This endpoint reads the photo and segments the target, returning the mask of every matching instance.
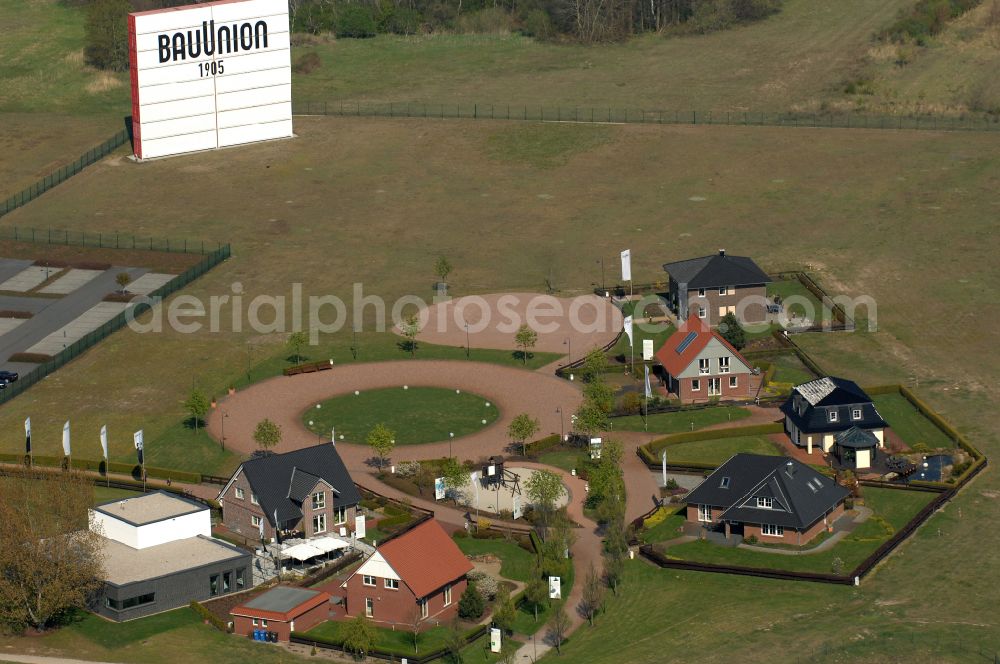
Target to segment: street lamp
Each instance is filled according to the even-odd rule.
[[[227,412],[223,411],[221,425],[221,447],[224,452],[225,450],[225,431],[224,429],[225,425],[225,421],[229,416]]]
[[[572,364],[572,355],[571,338],[567,337],[564,341],[564,345],[568,345],[568,364]]]
[[[602,273],[601,282],[601,290],[604,291],[606,290],[604,258],[602,256],[599,261],[601,268],[601,275]]]
[[[454,433],[450,431],[449,436],[449,458],[453,458],[452,449],[452,441],[454,437]]]
[[[469,325],[467,321],[464,321],[465,326],[467,343],[466,344],[466,351],[467,359],[471,358],[470,357],[470,342]]]
[[[565,441],[564,424],[564,420],[562,408],[557,406],[556,411],[560,417],[560,439]]]

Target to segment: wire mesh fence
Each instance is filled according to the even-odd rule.
[[[17,381],[8,384],[6,388],[0,391],[0,404],[6,403],[49,375],[82,354],[90,348],[128,324],[129,320],[138,316],[151,308],[149,301],[164,298],[187,285],[230,256],[231,248],[229,244],[224,244],[211,251],[203,252],[203,259],[159,288],[151,292],[148,297],[126,309],[111,319],[64,348],[50,359],[21,375]]]
[[[821,112],[814,113],[798,112],[665,110],[655,109],[600,107],[571,107],[512,104],[319,101],[297,100],[293,103],[293,113],[297,115],[312,115],[457,119],[478,119],[592,123],[756,126],[955,131],[1000,131],[1000,116],[988,114],[966,114],[959,116],[914,116]]]
[[[9,226],[0,226],[0,241],[6,240],[55,245],[103,249],[115,249],[151,251],[192,254],[206,254],[220,249],[223,244],[183,238],[162,238],[147,236],[138,236],[126,233],[108,233],[81,231],[52,228],[44,228]]]
[[[85,168],[97,162],[127,142],[129,138],[128,132],[123,129],[99,145],[88,150],[73,162],[62,167],[0,203],[0,217],[30,202],[54,187],[80,172]]]

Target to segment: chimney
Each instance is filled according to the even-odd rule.
[[[789,478],[793,478],[795,473],[795,468],[793,463],[790,459],[786,464],[786,473]]]
[[[725,257],[726,253],[725,249],[723,248],[724,249],[719,249],[719,256],[721,257]]]

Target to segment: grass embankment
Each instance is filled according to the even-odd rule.
[[[648,428],[644,429],[642,416],[636,415],[614,418],[614,425],[616,429],[632,431],[646,431],[650,433],[667,434],[698,430],[711,426],[744,419],[750,416],[750,411],[740,407],[723,406],[710,408],[689,410],[666,413],[655,413],[648,416]]]

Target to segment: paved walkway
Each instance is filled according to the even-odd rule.
[[[828,550],[849,534],[860,524],[866,521],[873,513],[870,508],[863,506],[855,506],[857,513],[852,519],[843,517],[834,524],[834,533],[818,545],[804,550],[798,550],[756,546],[744,543],[739,545],[738,548],[772,554],[796,556],[817,554]]]

